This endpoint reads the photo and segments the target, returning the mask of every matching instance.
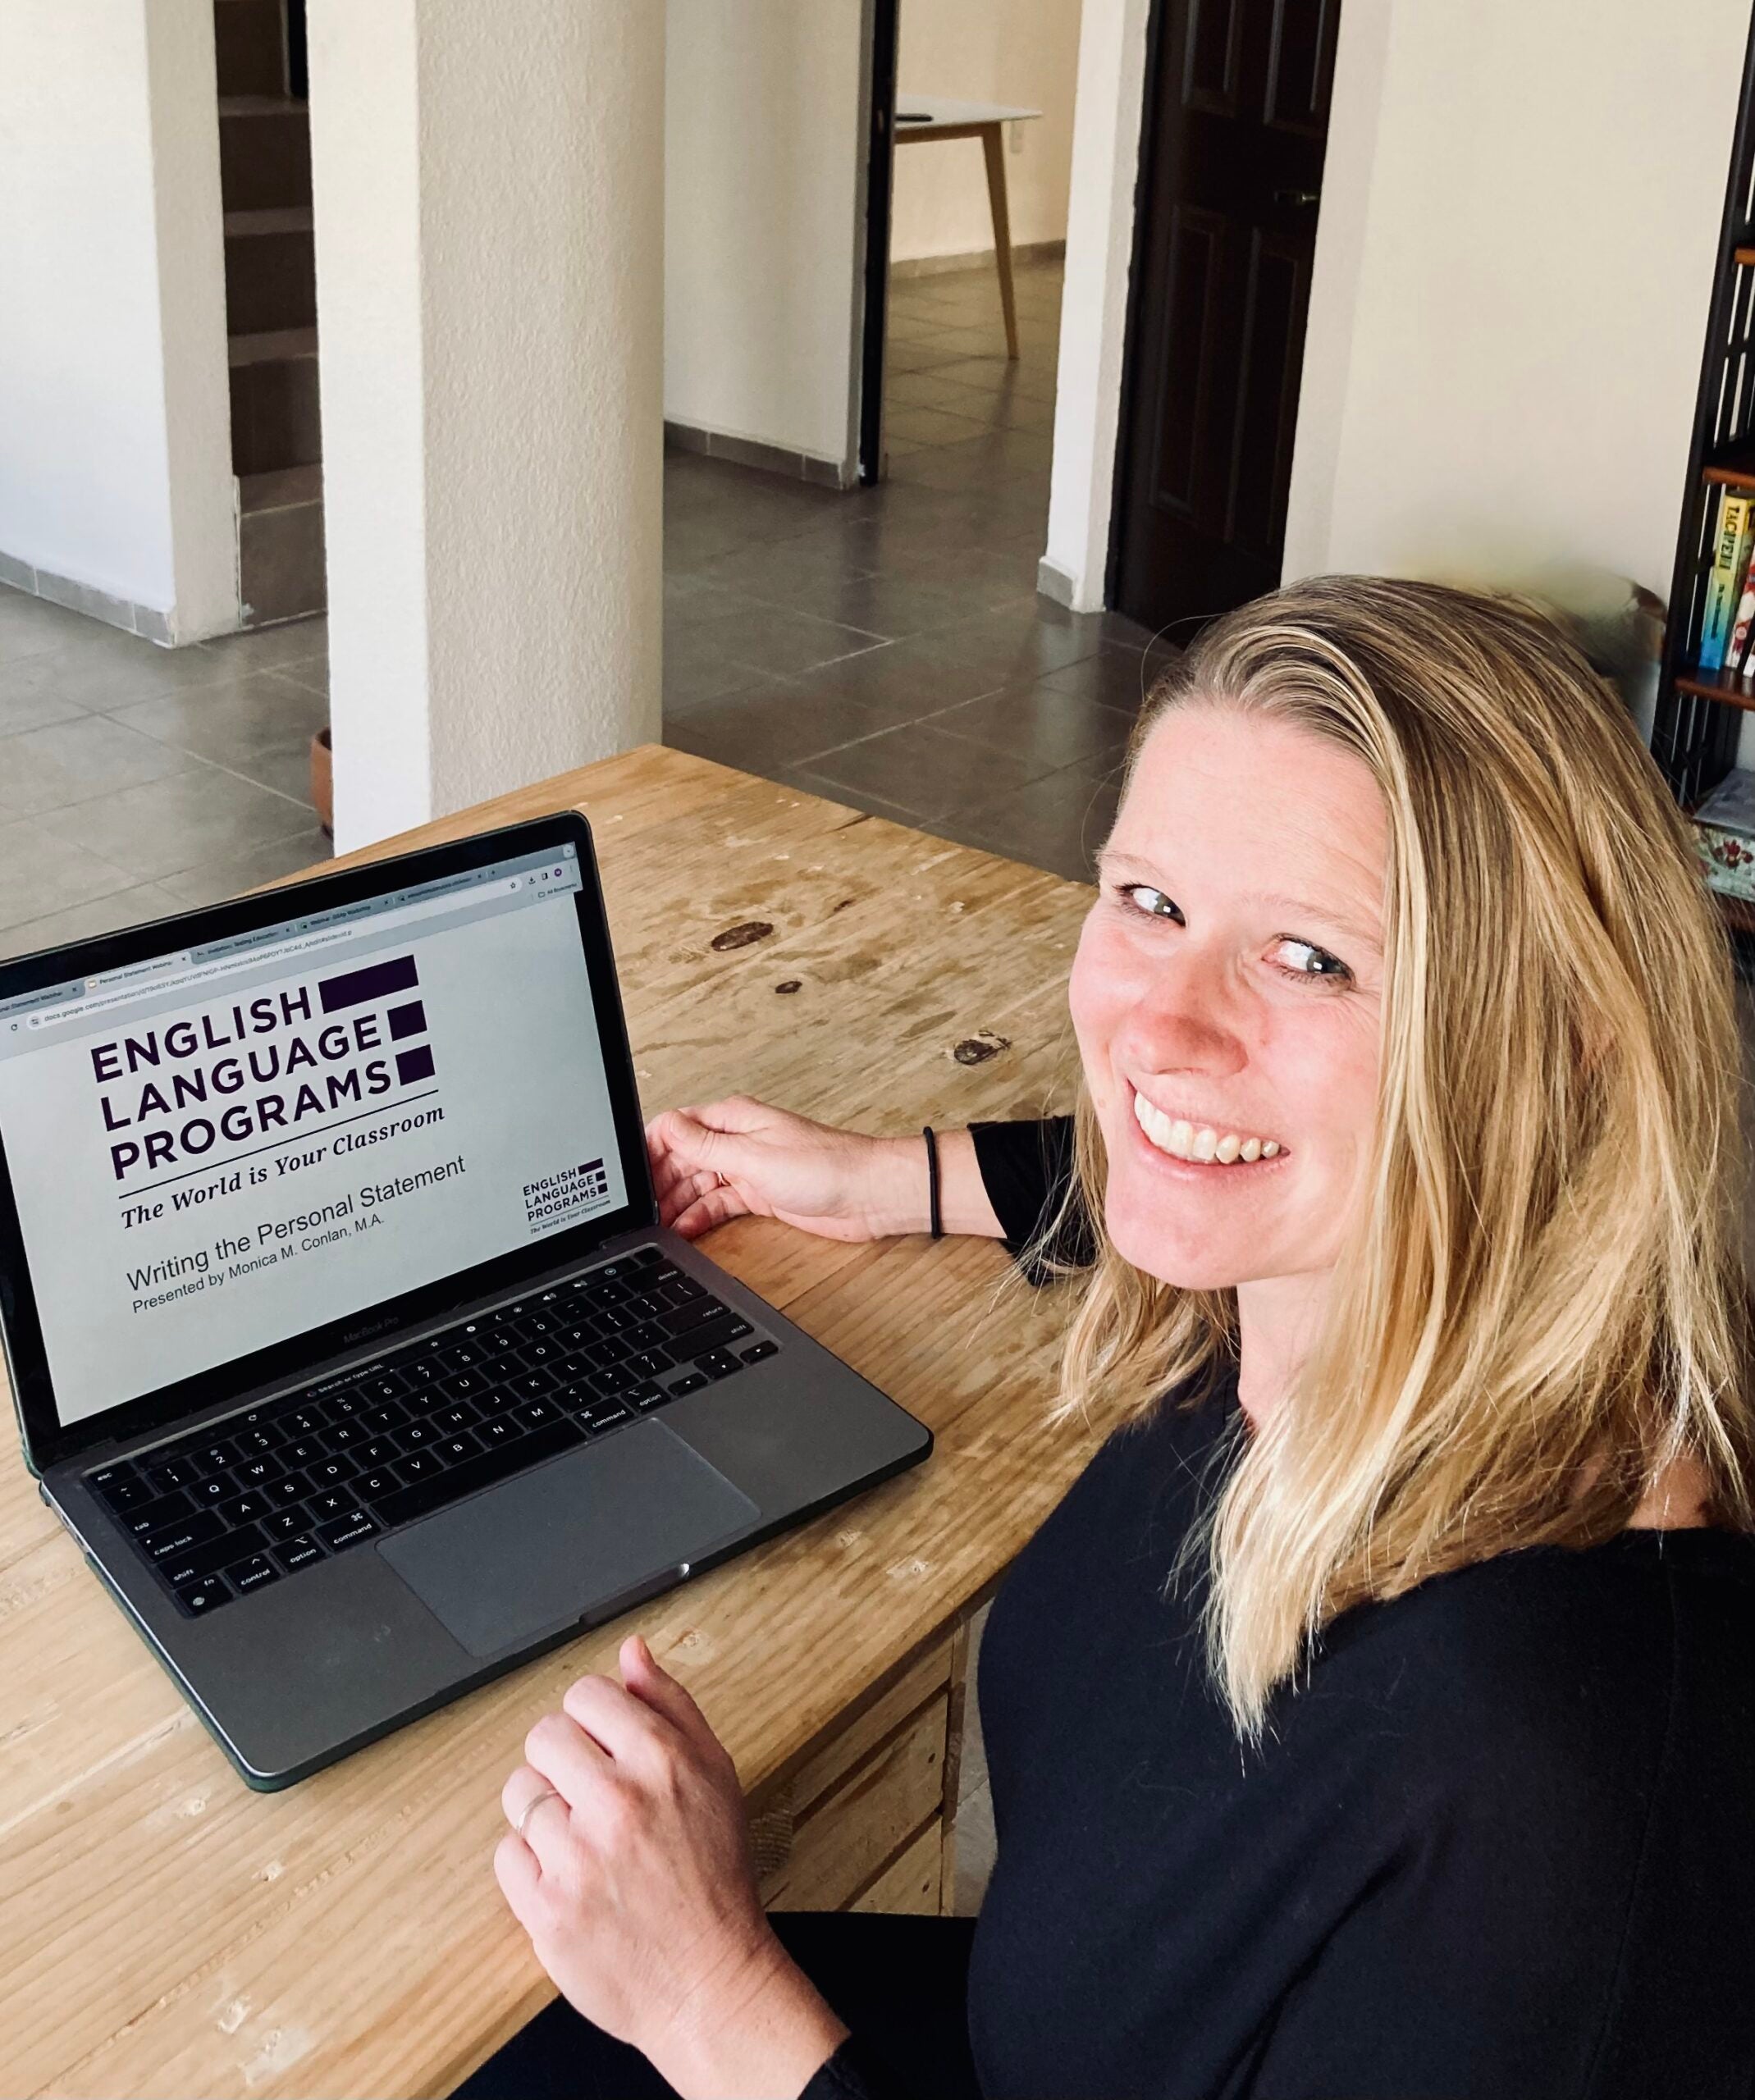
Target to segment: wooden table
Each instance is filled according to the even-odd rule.
[[[688,1682],[735,1756],[766,1842],[769,1890],[798,1906],[904,1906],[910,1876],[932,1897],[931,1821],[892,1860],[868,1815],[846,1857],[852,1795],[927,1816],[956,1687],[946,1641],[1083,1466],[1095,1436],[1044,1421],[1065,1299],[1020,1285],[996,1308],[1009,1265],[994,1243],[914,1238],[856,1248],[745,1220],[715,1236],[714,1255],[934,1427],[938,1447],[927,1464],[487,1687],[282,1794],[248,1792],[40,1502],[12,1446],[0,1465],[0,2093],[100,2095],[422,2094],[446,2092],[552,1996],[491,1879],[500,1786],[530,1723],[583,1670],[611,1669],[619,1640],[637,1619],[660,1659]],[[648,746],[424,827],[375,853],[577,806],[595,825],[644,1103],[651,1109],[743,1088],[825,1118],[893,1132],[1064,1104],[1073,1066],[1064,988],[1086,890],[670,751]],[[715,938],[758,922],[773,930],[722,950]]]
[[[1040,110],[962,101],[941,96],[916,94],[898,90],[893,139],[896,145],[916,140],[980,137],[983,146],[995,245],[995,253],[1009,360],[1017,362],[1019,356],[1002,126],[1008,122],[1028,121],[1042,116]]]

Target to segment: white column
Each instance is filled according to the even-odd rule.
[[[660,719],[664,10],[603,0],[310,0],[311,104],[337,841],[342,851],[658,735]]]

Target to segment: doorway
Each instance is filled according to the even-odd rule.
[[[1149,34],[1136,226],[1125,354],[1106,602],[1156,631],[1200,623],[1275,587],[1280,578],[1310,281],[1333,78],[1340,0],[1159,0]]]

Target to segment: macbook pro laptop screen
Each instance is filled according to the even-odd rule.
[[[279,1342],[614,1212],[628,1200],[576,908],[582,877],[576,847],[570,842],[0,1002],[0,1125],[60,1422],[67,1426]]]

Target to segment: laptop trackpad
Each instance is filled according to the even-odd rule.
[[[422,1522],[385,1541],[377,1550],[472,1655],[486,1657],[628,1595],[655,1576],[694,1559],[757,1518],[756,1505],[661,1422],[648,1418]]]

